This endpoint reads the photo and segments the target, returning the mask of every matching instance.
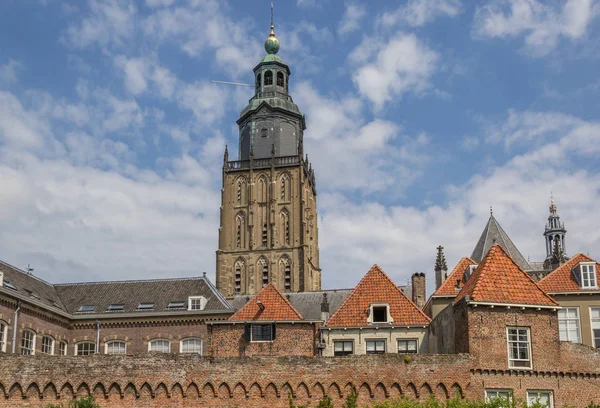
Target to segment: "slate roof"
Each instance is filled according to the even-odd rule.
[[[580,253],[574,256],[553,271],[541,280],[538,283],[541,288],[547,292],[557,292],[594,291],[599,289],[585,289],[581,288],[571,270],[581,262],[595,262],[593,259],[586,255]],[[600,269],[600,263],[596,262],[596,270],[597,276]]]
[[[112,315],[124,313],[139,313],[175,311],[187,310],[189,296],[202,296],[206,298],[207,302],[203,312],[214,311],[227,311],[233,309],[206,277],[191,277],[189,278],[119,281],[87,283],[59,284],[54,286],[69,312],[75,315],[86,314],[78,312],[81,305],[91,305],[95,307],[92,314],[101,314]],[[124,304],[123,310],[117,312],[107,310],[110,304]],[[153,303],[155,308],[143,311],[137,308],[140,303]],[[179,309],[168,309],[169,302],[184,302],[184,307]]]
[[[383,270],[374,264],[337,310],[324,325],[331,327],[362,327],[367,326],[368,310],[370,305],[374,303],[387,303],[390,307],[389,312],[393,320],[393,325],[428,325],[430,320],[403,292],[388,276]]]
[[[66,310],[64,305],[54,286],[30,274],[4,262],[0,261],[0,271],[4,275],[3,279],[4,281],[3,288],[9,292],[13,291],[32,300],[40,302],[44,305]],[[9,288],[9,285],[13,285],[16,289]]]
[[[304,320],[304,318],[281,293],[272,283],[263,288],[227,320],[238,321],[258,320],[277,321],[295,321]],[[259,300],[262,304],[263,308],[259,307]]]
[[[466,282],[464,272],[469,265],[475,265],[478,263],[468,257],[463,257],[448,276],[446,280],[442,284],[435,292],[432,296],[455,296],[459,293],[459,289],[457,289],[457,281],[460,280],[460,288],[462,288]]]
[[[499,244],[520,267],[524,270],[531,270],[531,267],[527,261],[519,251],[508,235],[503,229],[493,215],[491,215],[473,251],[471,257],[476,263],[480,263],[484,257],[489,251],[494,244]]]
[[[471,300],[477,302],[545,306],[558,306],[557,302],[547,295],[536,283],[509,255],[501,245],[495,243],[465,284],[453,302],[458,302],[466,296],[470,296]]]

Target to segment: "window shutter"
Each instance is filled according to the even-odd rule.
[[[275,340],[276,336],[276,323],[273,323],[272,326],[272,340]]]
[[[251,326],[249,323],[246,323],[244,327],[244,340],[249,341],[251,340],[250,336]]]

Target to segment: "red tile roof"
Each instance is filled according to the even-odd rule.
[[[538,283],[541,288],[547,292],[560,292],[583,291],[588,291],[591,289],[582,289],[573,274],[572,269],[577,266],[578,263],[583,262],[595,262],[593,259],[583,254],[577,254],[543,278]],[[600,264],[596,263],[596,271],[600,271]]]
[[[550,297],[513,261],[505,250],[499,245],[495,243],[466,283],[455,299],[454,304],[468,295],[474,302],[483,302],[547,306],[558,306],[557,302]]]
[[[373,265],[368,272],[348,296],[342,304],[325,324],[330,327],[354,327],[367,326],[368,310],[370,305],[376,303],[387,303],[390,308],[390,314],[393,320],[393,325],[428,325],[430,320],[377,265]]]
[[[464,272],[469,265],[476,265],[477,263],[469,257],[463,257],[456,266],[453,270],[448,277],[436,291],[433,296],[445,296],[450,295],[455,296],[460,292],[456,288],[458,279],[461,281],[460,286],[462,288],[466,282]]]
[[[242,307],[227,320],[240,321],[259,320],[282,321],[280,320],[291,321],[304,320],[304,318],[280,292],[274,285],[269,284],[253,297]],[[263,309],[260,308],[258,302],[260,301],[264,307]]]

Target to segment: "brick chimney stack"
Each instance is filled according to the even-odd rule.
[[[424,273],[414,273],[411,278],[412,282],[412,301],[416,304],[421,310],[425,304],[426,294],[426,278]]]

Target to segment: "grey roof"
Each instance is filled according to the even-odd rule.
[[[30,298],[43,304],[64,310],[66,309],[54,286],[26,272],[6,263],[0,261],[0,270],[3,274],[4,288],[10,293],[13,289],[8,286],[14,286],[16,292],[22,296]]]
[[[113,315],[123,313],[138,313],[174,311],[168,308],[169,302],[185,302],[185,308],[180,310],[187,310],[188,296],[203,296],[208,300],[203,311],[227,311],[232,310],[231,306],[205,277],[192,277],[188,278],[151,280],[120,281],[66,284],[55,285],[56,290],[70,313],[77,315],[86,314],[78,312],[81,305],[94,306],[93,314],[100,314]],[[153,309],[146,311],[140,311],[137,306],[142,303],[154,304]],[[122,311],[109,311],[108,307],[112,304],[124,304]]]
[[[321,320],[321,305],[323,298],[323,294],[327,292],[327,297],[329,305],[329,314],[331,315],[336,311],[353,289],[336,289],[331,290],[285,293],[284,296],[288,297],[289,301],[306,320]],[[237,295],[230,302],[235,309],[239,309],[253,296],[245,295]],[[411,286],[399,286],[410,299],[410,295]]]
[[[524,271],[531,270],[531,267],[527,261],[519,251],[510,238],[500,225],[493,215],[491,215],[482,234],[473,251],[471,257],[475,262],[480,263],[493,245],[498,244],[507,251],[510,256]]]

